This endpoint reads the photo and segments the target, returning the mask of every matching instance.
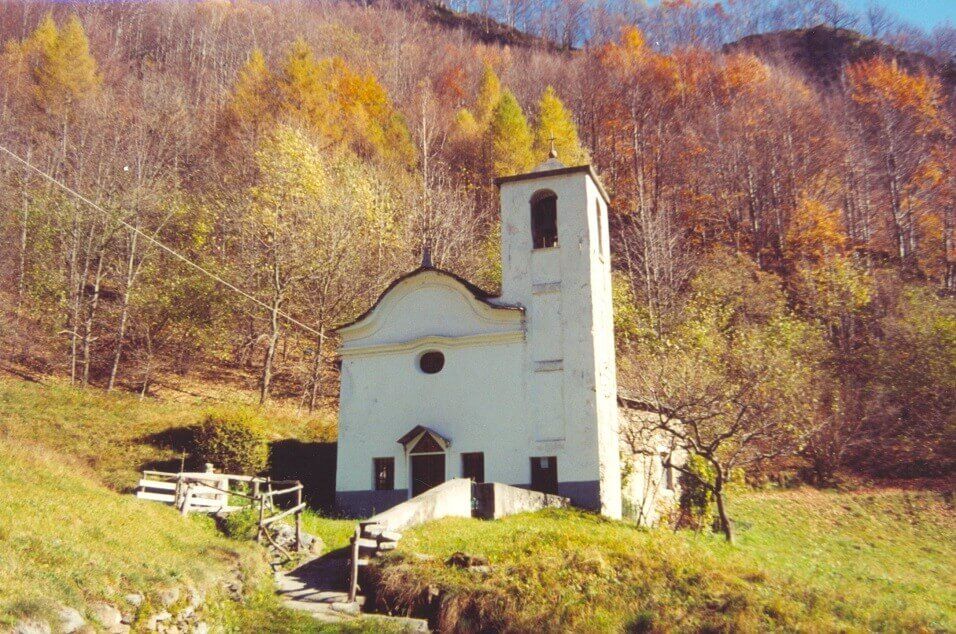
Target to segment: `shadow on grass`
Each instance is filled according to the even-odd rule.
[[[194,428],[190,426],[182,426],[168,429],[141,437],[136,441],[162,450],[175,452],[175,457],[150,460],[141,464],[139,468],[140,471],[147,470],[177,473],[181,471],[203,471],[203,465],[201,459],[193,455],[194,439]]]

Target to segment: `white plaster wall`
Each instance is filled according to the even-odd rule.
[[[540,371],[561,372],[561,393],[554,396],[563,400],[564,439],[536,441],[533,455],[566,455],[558,460],[559,481],[600,480],[602,512],[611,517],[621,517],[620,465],[618,451],[615,360],[610,284],[610,264],[607,255],[607,210],[597,186],[588,173],[579,172],[508,182],[501,184],[503,302],[531,307],[527,316],[528,338],[532,343],[527,352],[532,384],[555,383],[554,379],[535,380]],[[558,247],[532,250],[530,200],[539,190],[550,190],[557,195]],[[539,315],[552,302],[551,293],[559,294],[560,318],[556,321]],[[542,369],[542,362],[561,360],[560,371],[551,364]],[[541,339],[551,340],[559,350],[537,343]],[[534,390],[534,400],[540,404],[544,389]]]
[[[373,516],[368,520],[382,525],[385,530],[400,531],[429,521],[446,517],[472,517],[472,482],[467,479],[453,479],[433,488],[410,501],[405,502]]]
[[[446,455],[446,479],[461,477],[461,452],[485,452],[485,479],[511,483],[528,483],[530,468],[528,449],[532,432],[525,396],[526,383],[522,362],[523,342],[456,347],[423,345],[403,352],[343,357],[336,489],[340,491],[360,491],[373,489],[372,458],[395,457],[395,489],[408,488],[408,465],[403,446],[396,441],[418,424],[429,427],[452,441]],[[418,355],[428,349],[441,349],[445,356],[445,367],[437,374],[425,374],[417,366]]]

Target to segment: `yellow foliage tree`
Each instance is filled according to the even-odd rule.
[[[516,98],[510,90],[505,89],[491,119],[489,131],[493,171],[497,176],[506,176],[528,171],[533,166],[532,135],[526,119]]]
[[[535,132],[534,147],[535,161],[542,161],[546,159],[550,151],[552,139],[559,160],[565,164],[571,166],[585,164],[589,161],[587,153],[582,147],[579,140],[577,129],[570,113],[561,102],[553,88],[549,86],[544,92],[539,103],[539,114]]]
[[[24,72],[31,71],[38,66],[42,55],[53,48],[59,36],[59,31],[51,13],[47,13],[33,32],[26,38],[20,41],[11,38],[5,45],[2,58],[3,64],[9,71],[17,71]]]
[[[839,211],[828,208],[822,201],[803,196],[799,201],[786,231],[784,245],[784,256],[793,261],[816,261],[841,252],[845,246],[848,238],[840,221]]]
[[[474,108],[474,117],[480,126],[486,126],[490,120],[501,97],[502,93],[502,89],[500,80],[491,65],[485,64],[478,91]]]
[[[40,47],[41,60],[34,72],[36,87],[36,102],[41,109],[62,116],[66,115],[74,105],[95,93],[101,84],[101,78],[97,69],[97,64],[89,49],[89,43],[82,25],[76,16],[71,16],[63,28],[51,42],[52,29],[48,24],[41,24],[37,31],[43,30],[36,44]]]
[[[240,70],[227,107],[230,116],[238,125],[260,131],[273,122],[276,103],[275,80],[267,66],[261,49],[254,49],[245,64]]]
[[[414,162],[415,152],[406,125],[389,98],[385,90],[373,75],[355,72],[342,58],[317,60],[308,44],[301,38],[294,43],[285,60],[282,72],[278,80],[283,110],[286,114],[307,124],[317,133],[334,142],[344,142],[364,156],[381,158],[403,164]]]
[[[489,64],[485,64],[474,105],[471,109],[463,108],[456,113],[456,131],[459,137],[473,140],[479,138],[487,129],[495,109],[501,97],[501,85],[500,80],[494,70]]]
[[[343,126],[353,147],[368,156],[378,156],[403,164],[409,164],[414,160],[415,152],[405,121],[393,106],[384,88],[373,74],[361,74],[354,71],[340,58],[335,58],[332,63],[337,86],[338,105],[344,119]]]
[[[321,134],[330,138],[340,138],[343,132],[333,125],[333,118],[335,102],[331,87],[332,66],[330,61],[318,62],[310,46],[302,38],[298,38],[292,45],[285,58],[278,81],[278,86],[282,101],[282,111],[288,116],[306,123]]]

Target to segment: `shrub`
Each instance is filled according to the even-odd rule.
[[[196,428],[194,436],[194,452],[204,462],[209,462],[225,472],[232,473],[257,474],[263,471],[267,465],[268,447],[262,421],[251,411],[244,409],[213,409],[206,412],[202,420]]]
[[[697,530],[711,525],[715,518],[715,504],[712,492],[703,483],[713,483],[715,476],[714,468],[701,456],[691,454],[688,458],[685,468],[689,473],[682,472],[680,478],[680,485],[681,491],[679,500],[680,512],[679,526]]]
[[[222,522],[222,528],[226,535],[234,539],[247,540],[255,538],[258,532],[258,512],[252,508],[248,508],[228,514]]]

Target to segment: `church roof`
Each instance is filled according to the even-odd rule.
[[[500,295],[484,290],[455,273],[433,266],[423,265],[393,280],[368,309],[352,321],[336,326],[333,330],[338,331],[359,323],[371,314],[376,308],[393,289],[404,281],[423,274],[434,273],[451,278],[464,287],[479,301],[493,308],[507,310],[524,311],[523,307],[515,305],[503,304],[490,301]]]
[[[556,160],[550,160],[540,165],[531,172],[509,176],[499,177],[495,179],[495,183],[499,188],[503,183],[508,183],[541,178],[560,176],[581,172],[589,174],[596,185],[606,204],[610,204],[610,199],[608,194],[592,166],[590,165],[584,165],[569,167],[564,167],[561,163]]]
[[[619,405],[631,409],[639,410],[673,416],[673,410],[668,406],[652,402],[648,400],[636,397],[619,390],[617,394],[617,400]]]

